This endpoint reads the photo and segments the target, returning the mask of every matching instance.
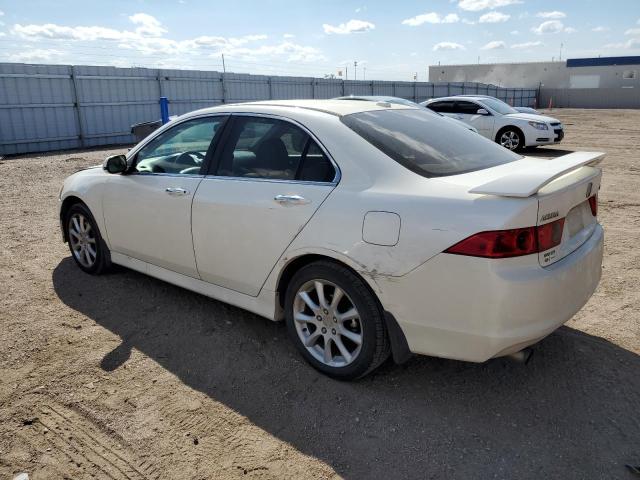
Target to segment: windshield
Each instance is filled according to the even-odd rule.
[[[458,126],[425,109],[395,109],[363,112],[342,116],[341,121],[363,138],[403,166],[425,177],[432,177],[454,175],[488,168],[521,159],[522,157],[487,139],[469,130],[463,125]]]
[[[506,103],[500,100],[493,98],[483,98],[479,102],[487,106],[498,113],[505,115],[507,114],[518,113],[518,111],[513,108]]]

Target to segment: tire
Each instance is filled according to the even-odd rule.
[[[390,356],[390,345],[385,325],[382,309],[376,297],[362,279],[346,267],[330,261],[318,261],[302,267],[293,277],[287,287],[285,298],[285,319],[290,337],[307,362],[326,375],[341,380],[353,380],[364,376],[379,366]],[[318,282],[321,286],[323,302],[318,293]],[[327,343],[329,351],[327,356]]]
[[[94,275],[100,274],[108,270],[111,266],[110,253],[101,235],[94,218],[88,208],[83,203],[76,203],[69,208],[64,218],[64,225],[66,238],[72,257],[78,267],[86,273]]]
[[[512,151],[521,152],[525,146],[525,140],[524,135],[522,131],[516,127],[504,127],[497,133],[495,141],[502,146]]]

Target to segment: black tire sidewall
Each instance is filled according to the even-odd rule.
[[[369,371],[376,357],[378,322],[384,322],[381,310],[375,297],[361,279],[347,269],[337,264],[331,264],[327,262],[319,262],[305,266],[295,274],[289,283],[285,297],[285,319],[289,336],[303,356],[314,368],[336,379],[347,380],[359,378]],[[293,318],[293,303],[298,290],[304,283],[314,279],[321,279],[326,280],[340,287],[351,299],[359,313],[363,332],[363,341],[360,353],[354,362],[344,367],[331,367],[320,362],[311,355],[298,337]]]
[[[86,273],[94,275],[101,273],[104,269],[106,265],[106,245],[105,245],[95,219],[87,207],[84,204],[78,203],[70,207],[65,216],[64,221],[65,234],[67,238],[68,246],[74,261],[79,268]],[[75,257],[71,243],[69,229],[69,223],[71,216],[76,213],[81,213],[90,223],[92,228],[96,233],[96,260],[91,267],[86,267],[79,262]]]

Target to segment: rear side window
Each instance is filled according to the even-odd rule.
[[[454,101],[442,101],[440,102],[435,102],[427,105],[428,108],[434,111],[441,113],[454,113]]]
[[[320,182],[332,182],[335,176],[335,170],[332,164],[315,142],[306,132],[292,123],[272,118],[245,116],[239,116],[233,119],[233,127],[221,156],[217,172],[217,176],[258,178],[281,180],[296,180]]]
[[[392,109],[362,112],[340,117],[343,123],[381,151],[407,168],[425,177],[432,177],[454,175],[484,169],[518,160],[522,157],[487,139],[469,130],[462,128],[455,128],[443,118],[427,111],[414,109]]]

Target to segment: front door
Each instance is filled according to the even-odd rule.
[[[483,107],[475,102],[467,101],[457,101],[454,108],[455,112],[454,118],[455,118],[463,122],[476,128],[480,134],[493,140],[493,131],[494,117],[491,115],[483,115],[476,113]]]
[[[206,157],[211,155],[215,144],[213,140],[227,116],[210,116],[197,118],[179,123],[157,136],[135,155],[132,171],[126,174],[111,176],[105,186],[103,205],[107,237],[113,251],[189,276],[197,277],[191,232],[191,205],[195,192],[203,178],[202,171]]]
[[[253,296],[257,295],[272,269],[284,251],[302,229],[335,186],[336,170],[326,154],[306,131],[289,121],[264,116],[234,115],[226,138],[210,175],[203,180],[194,198],[192,213],[193,240],[199,274],[203,280]]]

